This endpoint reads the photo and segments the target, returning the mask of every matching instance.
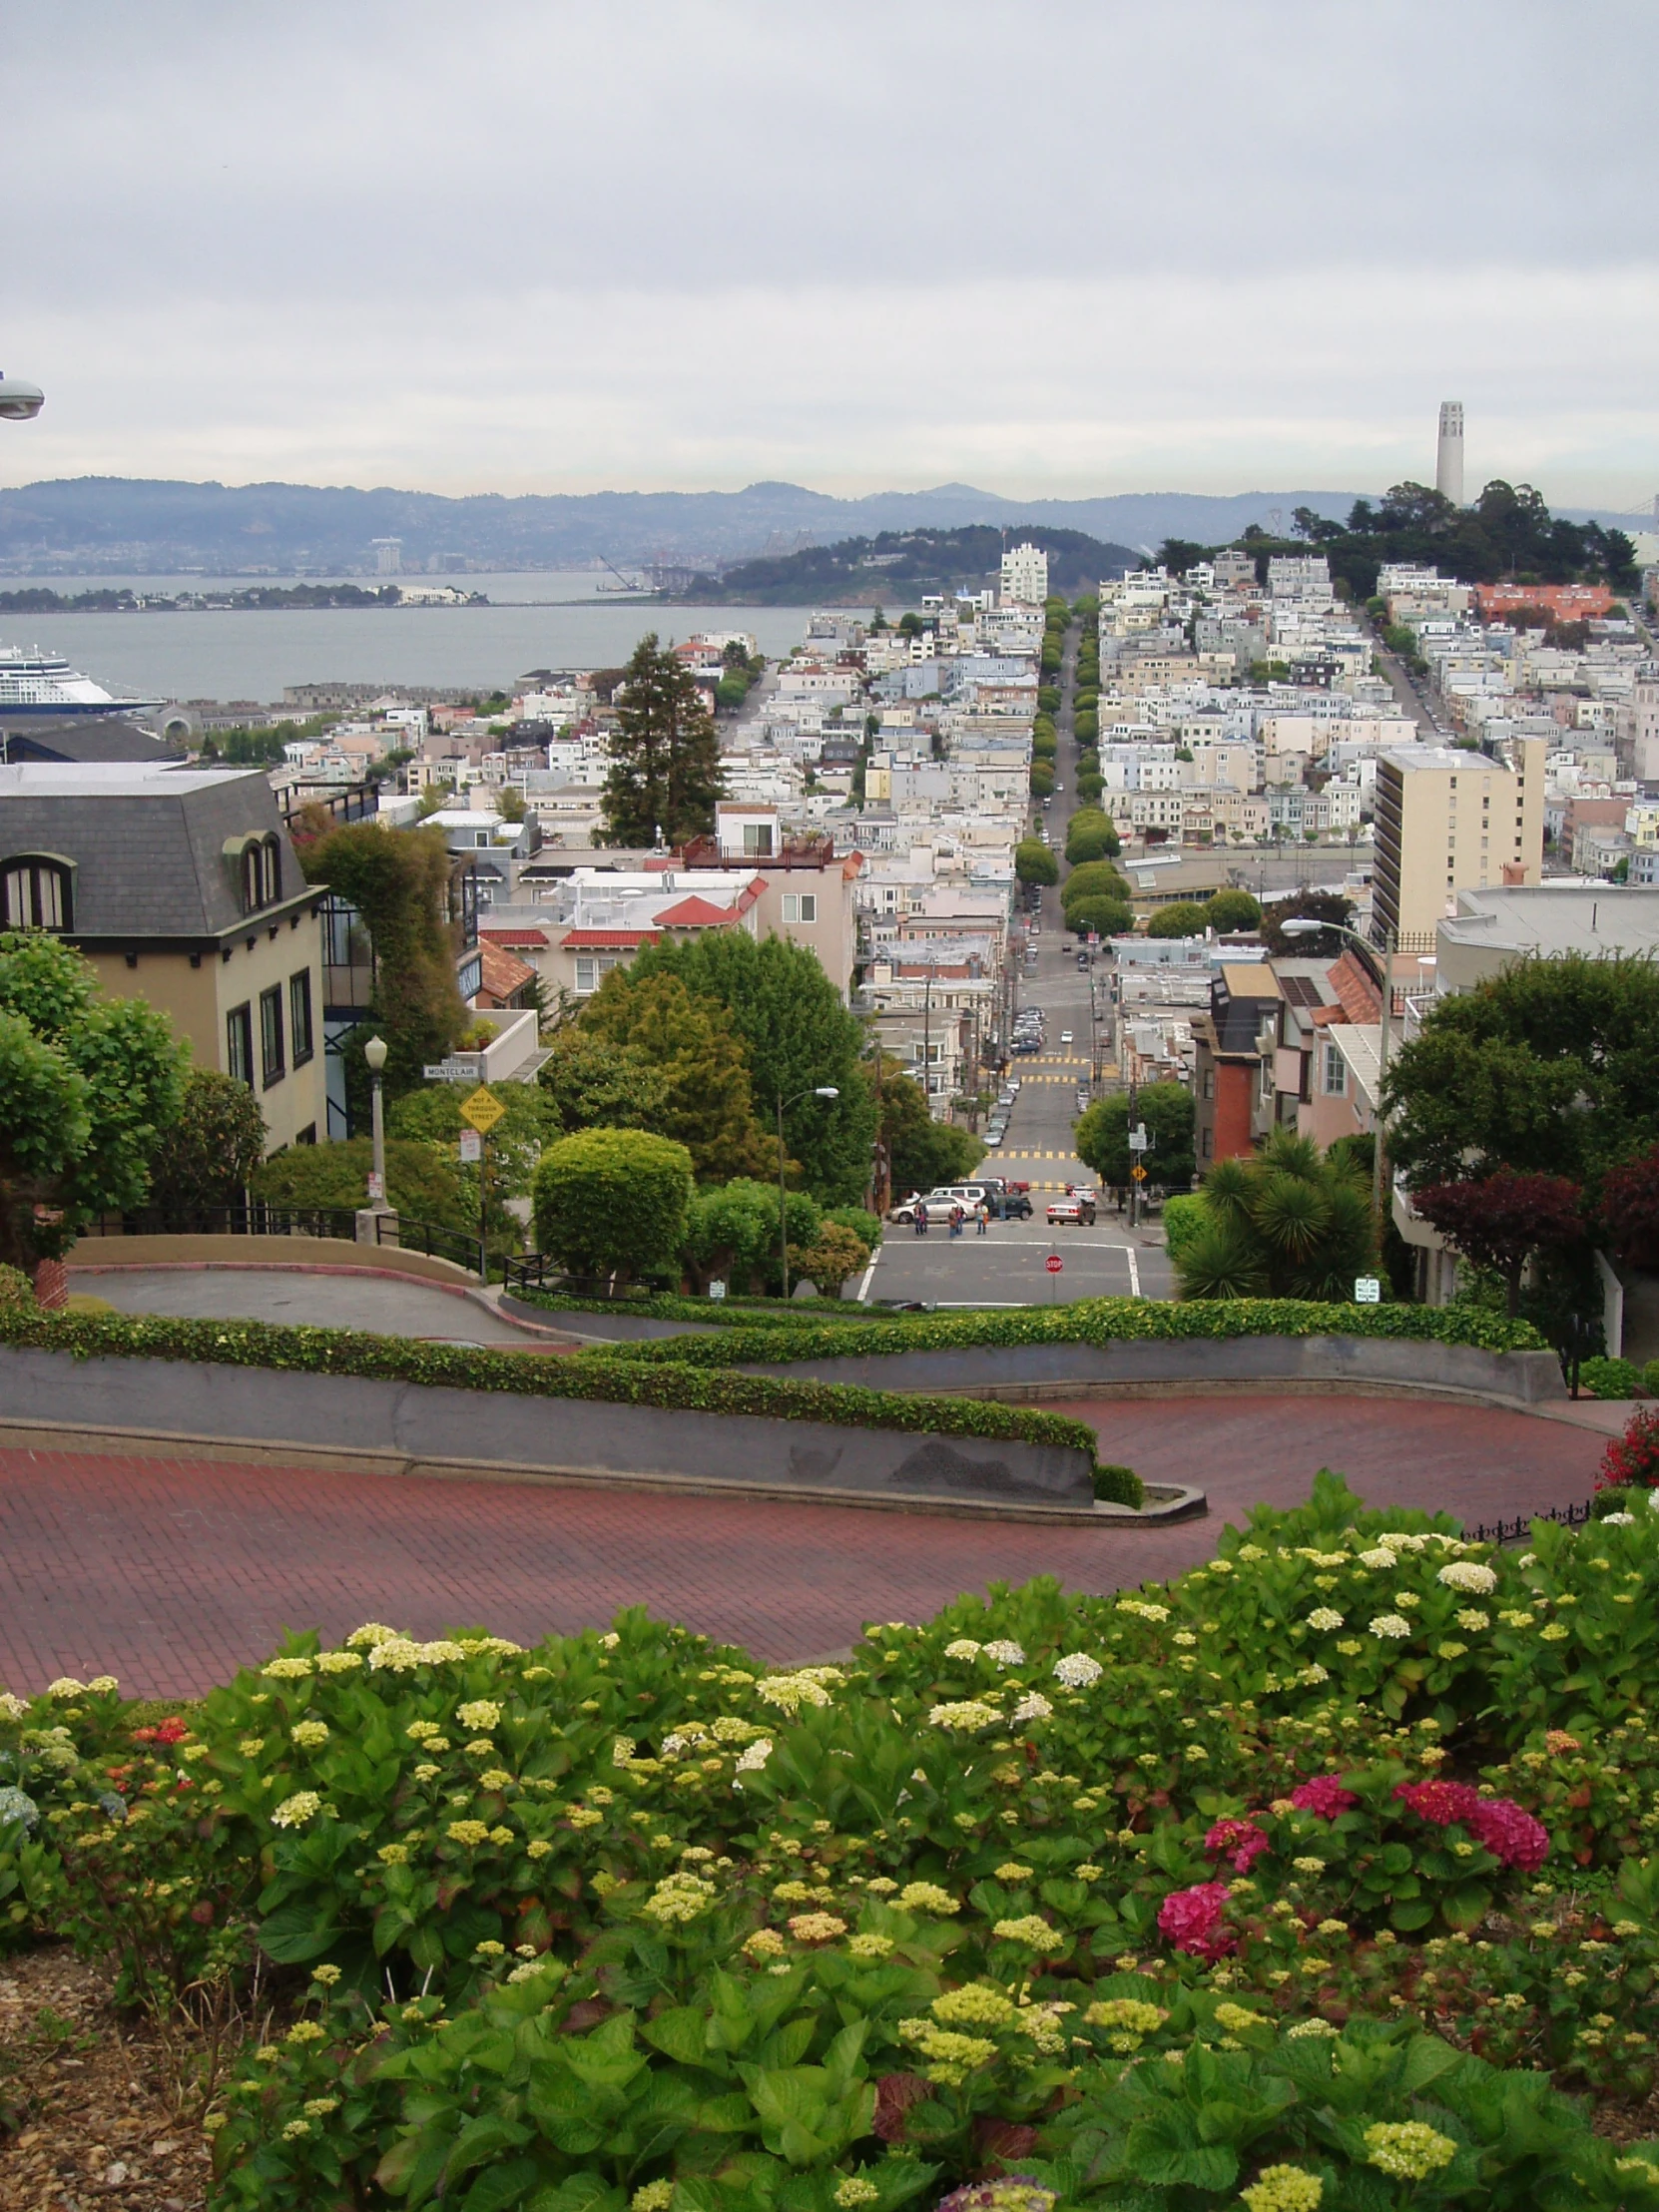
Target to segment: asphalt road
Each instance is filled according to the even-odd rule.
[[[412,1279],[363,1273],[333,1275],[275,1267],[219,1267],[74,1269],[71,1288],[93,1294],[123,1313],[217,1320],[229,1317],[282,1324],[353,1329],[430,1341],[523,1346],[526,1334],[463,1295]]]

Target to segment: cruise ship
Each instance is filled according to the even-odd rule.
[[[0,645],[0,720],[97,717],[128,713],[156,706],[157,701],[115,698],[57,654]]]

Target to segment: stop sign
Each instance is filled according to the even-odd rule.
[[[1045,1270],[1053,1276],[1063,1271],[1063,1261],[1061,1256],[1056,1253],[1052,1253],[1045,1258]]]

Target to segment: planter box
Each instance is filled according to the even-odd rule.
[[[0,1347],[0,1422],[49,1429],[96,1429],[142,1439],[204,1441],[257,1447],[266,1454],[364,1461],[392,1471],[443,1471],[627,1479],[865,1500],[1093,1511],[1092,1470],[1083,1450],[1004,1439],[919,1434],[908,1431],[426,1386],[403,1382],[134,1358],[83,1359],[35,1349]]]

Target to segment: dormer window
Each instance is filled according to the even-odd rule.
[[[274,832],[262,837],[249,837],[234,854],[238,871],[240,900],[244,914],[252,914],[279,901],[281,894],[281,843]]]
[[[73,863],[50,855],[22,854],[0,859],[0,926],[13,930],[36,929],[61,932],[73,927]]]

